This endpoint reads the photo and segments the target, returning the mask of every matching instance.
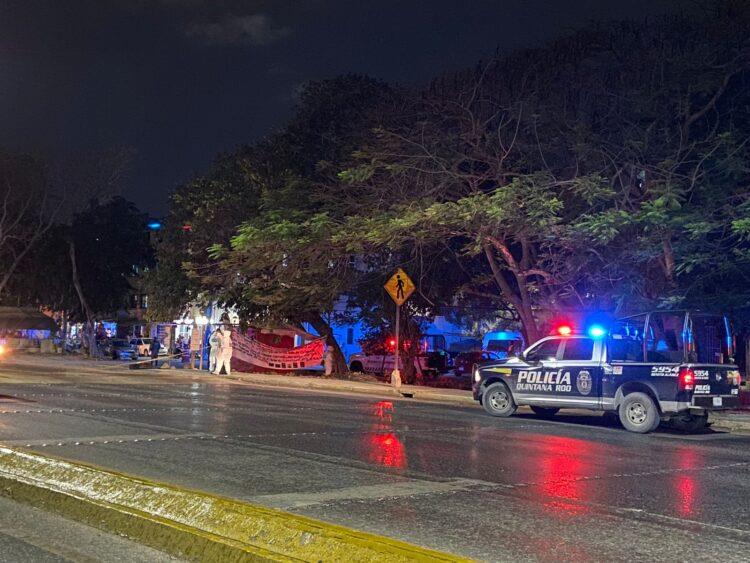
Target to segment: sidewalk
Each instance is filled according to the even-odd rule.
[[[398,391],[388,384],[381,382],[366,382],[308,376],[234,372],[231,376],[214,376],[207,372],[166,366],[157,369],[153,368],[131,370],[128,363],[103,360],[93,360],[68,356],[32,355],[18,355],[0,362],[0,371],[13,370],[35,373],[49,373],[60,376],[81,374],[124,377],[150,377],[157,378],[169,375],[171,379],[182,376],[198,376],[271,388],[302,389],[339,393],[352,393],[384,398],[391,398],[429,402],[458,406],[478,406],[469,391],[455,389],[405,385]],[[750,432],[750,408],[712,413],[710,419],[715,429]],[[569,409],[568,413],[590,414],[590,411]]]

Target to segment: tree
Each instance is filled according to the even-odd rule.
[[[457,264],[474,265],[481,256],[485,267],[463,287],[472,294],[497,294],[519,319],[528,340],[540,336],[546,317],[568,308],[625,308],[645,305],[706,302],[706,279],[724,279],[748,270],[745,231],[747,180],[747,97],[748,9],[737,4],[721,4],[713,19],[692,15],[666,18],[651,22],[592,26],[545,47],[498,58],[475,69],[439,79],[413,99],[406,112],[359,152],[360,164],[342,173],[344,178],[401,205],[383,206],[374,213],[352,218],[342,238],[364,248],[381,247],[391,252],[444,239],[462,244]]]
[[[352,151],[378,122],[380,114],[377,110],[392,93],[386,85],[365,77],[345,76],[309,85],[302,91],[295,115],[285,127],[256,145],[244,147],[227,157],[204,178],[197,179],[174,194],[171,214],[191,227],[183,269],[195,283],[194,292],[236,308],[244,322],[258,324],[280,321],[296,324],[310,323],[334,350],[336,372],[346,371],[346,365],[326,316],[341,295],[350,291],[362,272],[354,265],[350,254],[339,254],[329,243],[333,229],[354,199],[341,197],[342,187],[336,174]],[[223,172],[228,169],[238,172],[227,177]]]
[[[31,156],[4,154],[0,154],[0,261],[3,265],[3,270],[0,276],[0,297],[4,292],[20,265],[29,253],[36,249],[40,241],[53,225],[61,203],[51,196],[43,163]]]
[[[58,225],[48,231],[37,249],[23,264],[17,277],[9,288],[11,293],[19,302],[30,303],[63,312],[72,320],[85,323],[88,337],[93,344],[94,324],[97,319],[115,315],[119,310],[126,309],[133,289],[133,281],[139,272],[153,265],[153,255],[146,228],[147,216],[123,198],[117,197],[104,204],[91,203],[88,208],[75,214],[69,225]],[[96,353],[92,346],[91,353]]]

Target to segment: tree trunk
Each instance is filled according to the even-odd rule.
[[[663,261],[663,266],[666,279],[670,287],[675,287],[675,271],[676,263],[673,249],[669,235],[666,233],[662,239]]]
[[[507,302],[513,306],[521,321],[523,335],[526,340],[528,346],[540,338],[540,333],[533,311],[528,299],[528,291],[522,295],[511,286],[504,276],[503,272],[498,264],[490,244],[486,243],[483,246],[486,257],[501,294]],[[525,287],[525,282],[515,275],[520,287]]]
[[[333,334],[332,328],[323,318],[320,314],[315,313],[307,316],[307,321],[319,335],[325,338],[326,345],[330,347],[333,352],[333,374],[344,374],[348,373],[348,368],[345,357],[340,347]]]
[[[85,327],[89,348],[89,356],[94,357],[98,354],[97,350],[95,329],[93,315],[85,298],[78,273],[75,248],[75,244],[71,239],[69,242],[69,254],[71,262],[72,274],[72,280],[78,296],[82,308],[87,320]]]

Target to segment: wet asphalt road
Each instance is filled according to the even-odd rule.
[[[117,535],[107,533],[44,511],[0,497],[0,563],[17,563],[21,562],[50,563],[106,561],[115,561],[123,563],[137,563],[147,561],[157,563],[166,563],[179,560],[154,549],[141,545]]]
[[[630,434],[598,417],[558,417],[550,422],[523,415],[504,420],[488,417],[479,409],[299,391],[272,390],[226,382],[139,384],[2,385],[0,392],[12,397],[0,400],[0,441],[138,475],[276,507],[457,554],[485,560],[693,560],[740,561],[750,559],[750,436],[718,433],[690,436],[662,431],[646,436]]]

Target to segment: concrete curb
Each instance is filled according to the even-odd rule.
[[[468,561],[451,555],[273,509],[133,477],[88,465],[12,448],[0,446],[0,494],[131,538],[178,556],[205,561],[323,561],[344,560],[373,562],[386,561]]]
[[[734,431],[750,432],[750,410],[747,414],[743,413],[738,416],[740,417],[735,416],[731,413],[712,413],[709,417],[709,421],[711,424],[711,428]]]

